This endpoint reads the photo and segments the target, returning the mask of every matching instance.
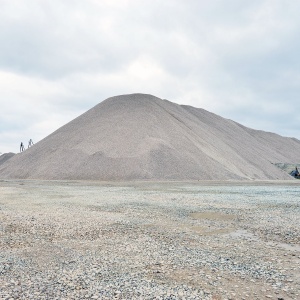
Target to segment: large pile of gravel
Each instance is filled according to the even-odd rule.
[[[263,179],[289,179],[293,178],[272,164],[277,162],[294,163],[299,162],[300,140],[283,137],[273,133],[269,133],[250,129],[232,121],[198,108],[180,105],[150,95],[140,94],[133,94],[109,98],[59,129],[32,147],[22,153],[17,155],[0,165],[0,178],[72,179],[109,180],[192,180]]]

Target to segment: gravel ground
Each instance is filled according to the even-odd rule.
[[[299,197],[300,187],[298,183],[267,184],[231,183],[112,183],[52,181],[1,181],[0,183],[0,299],[277,299],[300,299],[300,206]]]

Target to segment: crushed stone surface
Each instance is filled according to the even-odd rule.
[[[295,184],[271,184],[261,183],[245,184],[233,182],[213,183],[202,182],[196,183],[112,183],[57,181],[8,181],[0,180],[0,299],[212,299],[216,300],[227,299],[300,299],[300,203],[299,198],[300,186]]]

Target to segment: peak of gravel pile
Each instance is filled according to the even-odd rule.
[[[0,178],[70,179],[97,180],[180,180],[279,179],[292,179],[289,175],[275,166],[274,163],[295,163],[299,161],[300,141],[296,139],[283,137],[273,133],[269,133],[250,129],[235,122],[216,115],[202,109],[176,104],[147,94],[132,94],[113,97],[102,102],[53,133],[21,154],[16,155],[7,161],[0,165]]]

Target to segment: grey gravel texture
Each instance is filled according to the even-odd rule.
[[[273,163],[299,163],[300,141],[296,139],[283,137],[276,134],[250,129],[230,120],[218,116],[203,109],[180,105],[150,95],[140,94],[133,94],[109,98],[48,136],[25,151],[16,155],[0,165],[0,178],[19,178],[68,180],[211,180],[292,179],[287,173],[276,167]]]
[[[15,153],[9,152],[10,153],[5,153],[1,155],[0,156],[0,165],[2,164],[11,158],[15,155]]]
[[[300,186],[294,182],[252,182],[247,184],[240,182],[148,183],[112,183],[57,181],[2,181],[0,183],[0,299],[215,299],[300,299],[300,205],[299,198]]]

